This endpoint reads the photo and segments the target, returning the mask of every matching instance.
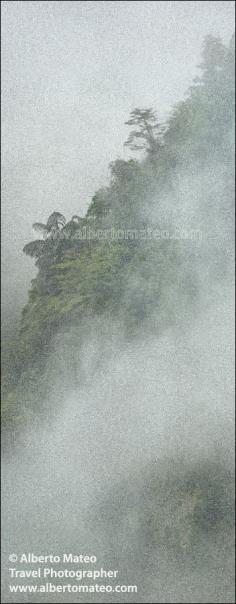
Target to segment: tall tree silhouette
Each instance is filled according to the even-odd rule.
[[[129,126],[134,126],[130,133],[128,138],[124,145],[128,147],[132,150],[146,150],[148,154],[153,155],[158,152],[162,144],[161,140],[163,128],[159,122],[155,112],[150,108],[144,109],[136,108],[131,112],[129,120],[125,124]]]

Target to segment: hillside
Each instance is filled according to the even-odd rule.
[[[189,316],[197,315],[203,288],[207,285],[207,296],[215,296],[231,269],[232,245],[232,211],[234,180],[233,149],[234,91],[234,43],[232,39],[228,49],[219,39],[208,36],[204,42],[199,77],[193,84],[183,101],[174,108],[166,125],[159,123],[158,110],[135,108],[127,122],[128,137],[125,144],[130,150],[130,160],[116,159],[110,166],[110,181],[108,186],[96,192],[85,216],[64,217],[58,208],[49,208],[49,218],[46,225],[36,223],[33,230],[40,232],[40,237],[25,246],[24,251],[35,260],[38,270],[37,277],[32,282],[27,305],[23,310],[20,329],[16,336],[4,346],[3,365],[3,425],[12,435],[36,419],[39,412],[43,415],[43,403],[54,384],[53,360],[59,343],[63,360],[63,347],[67,346],[71,353],[68,369],[72,381],[82,382],[80,349],[83,341],[94,331],[94,324],[102,332],[112,324],[127,342],[140,338],[143,332],[160,336],[173,326],[188,321]]]

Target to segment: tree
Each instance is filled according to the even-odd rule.
[[[138,172],[139,168],[139,163],[132,159],[128,161],[123,160],[119,159],[112,162],[111,161],[109,165],[111,176],[113,181],[115,180],[119,182],[128,182],[133,181]]]
[[[40,223],[35,223],[33,224],[33,228],[34,230],[42,233],[44,238],[45,239],[49,237],[52,237],[59,232],[64,225],[65,227],[66,220],[64,216],[60,213],[56,211],[54,211],[49,217],[47,222],[46,224]]]
[[[77,232],[83,228],[84,220],[85,219],[77,215],[73,215],[70,221],[69,221],[62,227],[61,231],[64,236],[65,242],[64,244],[66,248],[66,241],[69,241],[69,246],[71,246],[71,241],[74,240],[76,241],[76,232]],[[77,244],[80,241],[78,240]]]
[[[203,73],[202,78],[205,83],[209,82],[209,83],[217,81],[218,75],[222,70],[225,64],[226,52],[227,50],[220,38],[212,35],[207,35],[204,41],[202,55],[202,62],[199,66],[202,70]]]
[[[125,122],[126,125],[136,127],[131,131],[127,140],[124,145],[133,150],[146,150],[148,154],[153,155],[157,154],[162,144],[162,127],[159,122],[155,112],[151,109],[142,109],[136,108],[131,112],[129,121]]]
[[[61,213],[54,211],[49,217],[46,224],[40,223],[33,223],[33,229],[43,234],[43,239],[33,241],[29,243],[24,246],[23,251],[26,255],[28,255],[37,259],[36,264],[38,266],[40,266],[42,258],[47,255],[48,256],[56,255],[54,254],[58,246],[59,239],[59,235],[61,228],[65,225],[66,221],[65,217]]]
[[[65,217],[60,212],[53,212],[49,217],[46,224],[38,222],[33,224],[34,231],[38,231],[43,234],[43,239],[33,241],[25,245],[23,249],[24,253],[32,257],[36,258],[36,266],[44,269],[53,263],[57,262],[60,255],[64,247],[66,250],[66,240],[72,240],[76,231],[83,225],[83,219],[77,215],[74,215],[70,221],[66,223]]]
[[[31,256],[31,257],[40,258],[42,255],[44,251],[45,245],[45,241],[41,240],[36,240],[31,242],[30,242],[24,246],[23,251],[25,254]]]

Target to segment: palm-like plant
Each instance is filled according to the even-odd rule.
[[[45,245],[45,241],[41,240],[35,240],[25,245],[23,249],[23,252],[28,255],[32,257],[38,258],[43,255]]]
[[[83,224],[83,218],[77,215],[73,215],[70,221],[69,221],[62,227],[62,231],[65,235],[66,237],[71,238],[75,233]]]
[[[65,226],[66,220],[64,216],[60,213],[55,211],[50,215],[46,224],[45,224],[38,222],[33,224],[33,228],[34,230],[42,233],[44,239],[48,238],[56,233],[60,232],[61,228]]]
[[[54,211],[49,217],[46,224],[39,222],[33,223],[33,230],[41,233],[43,238],[31,242],[25,245],[23,249],[24,253],[36,259],[36,265],[41,267],[44,262],[48,263],[50,259],[53,262],[57,260],[58,255],[61,251],[64,244],[62,243],[64,239],[68,239],[71,241],[76,231],[83,225],[84,219],[77,215],[73,215],[70,221],[66,222],[65,218],[61,213]]]
[[[72,218],[67,224],[65,217],[58,212],[53,212],[49,217],[46,224],[38,222],[33,224],[33,229],[40,232],[43,237],[39,239],[26,244],[23,249],[24,253],[36,259],[35,263],[39,270],[34,287],[40,294],[57,293],[57,288],[53,279],[53,273],[52,269],[54,265],[61,262],[65,251],[72,246],[73,235],[83,222],[83,219],[76,215],[72,216]],[[67,244],[65,238],[69,240]]]
[[[65,217],[60,213],[55,211],[50,215],[46,224],[40,223],[34,223],[33,226],[34,231],[37,231],[43,234],[43,239],[33,241],[25,245],[23,249],[24,253],[39,260],[48,250],[48,242],[44,240],[53,239],[57,239],[60,232],[61,228],[65,225],[66,221]]]

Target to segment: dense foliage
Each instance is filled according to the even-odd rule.
[[[29,421],[50,387],[51,378],[48,359],[58,333],[76,335],[78,346],[81,331],[97,316],[119,321],[125,337],[132,338],[148,323],[158,334],[177,321],[191,308],[191,313],[196,306],[199,293],[197,272],[194,268],[194,259],[203,253],[195,243],[189,244],[187,251],[182,241],[164,236],[147,236],[148,230],[165,229],[173,223],[181,205],[179,198],[179,177],[188,178],[188,195],[192,185],[202,172],[204,188],[207,180],[206,165],[211,175],[220,166],[222,187],[216,190],[211,185],[205,189],[201,208],[202,218],[214,223],[216,213],[220,213],[226,226],[230,228],[232,195],[234,183],[232,152],[232,131],[234,111],[234,42],[232,38],[228,48],[217,38],[208,35],[204,44],[200,68],[201,74],[194,82],[185,99],[174,108],[164,128],[152,108],[134,110],[126,124],[132,129],[125,144],[133,153],[141,152],[139,159],[117,160],[110,164],[110,184],[94,195],[85,217],[73,216],[68,222],[60,212],[54,210],[46,224],[36,223],[33,229],[41,233],[41,238],[26,245],[23,251],[37,260],[38,273],[31,286],[28,303],[23,311],[19,333],[6,347],[3,364],[4,390],[3,413],[4,425],[15,427]],[[224,275],[227,258],[227,249],[219,254],[213,242],[214,268],[216,275]]]

